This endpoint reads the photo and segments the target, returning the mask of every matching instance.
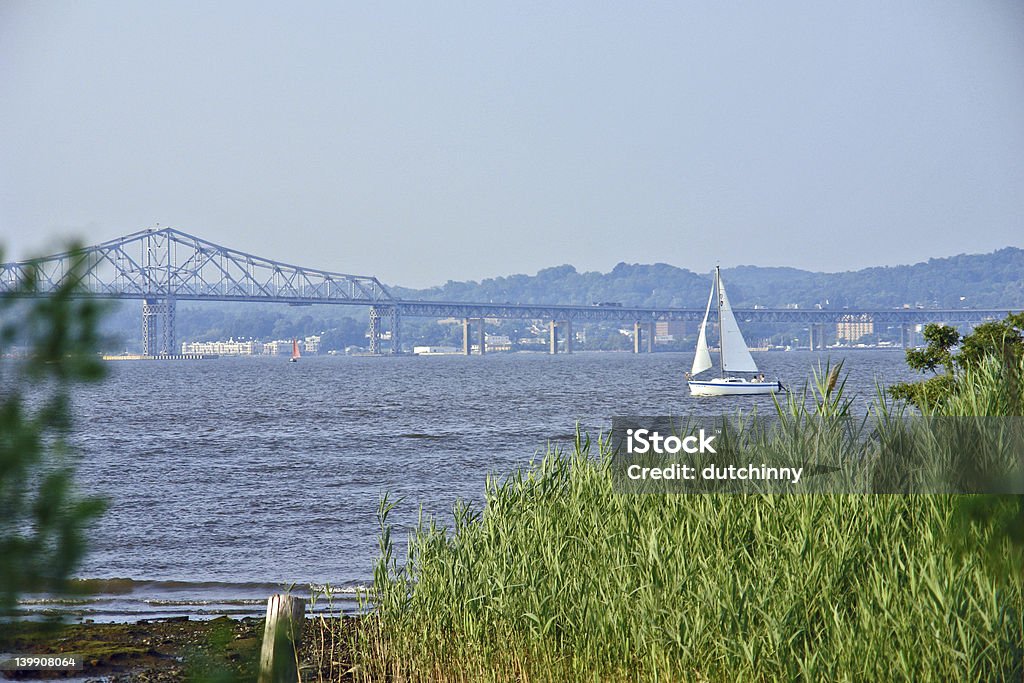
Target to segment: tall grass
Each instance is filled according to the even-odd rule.
[[[384,500],[380,509],[382,556],[374,577],[374,609],[353,635],[354,677],[365,680],[551,681],[666,680],[725,681],[777,680],[884,681],[1021,680],[1024,655],[1024,592],[1020,572],[991,571],[992,548],[1011,550],[1004,528],[986,518],[963,525],[958,497],[949,495],[623,495],[614,489],[607,443],[580,435],[571,453],[550,452],[537,463],[502,480],[488,479],[484,508],[456,507],[453,528],[446,531],[427,519],[411,537],[404,565],[394,556],[388,520],[392,502]],[[864,441],[851,421],[838,374],[828,368],[814,378],[810,403],[795,398],[779,406],[780,428],[765,446],[783,450],[845,448]],[[954,410],[1007,409],[994,384],[1007,378],[993,373],[977,376]],[[873,430],[897,425],[892,406],[881,404]]]
[[[960,370],[955,380],[957,389],[938,403],[928,404],[924,393],[921,397],[922,412],[927,415],[962,416],[1024,416],[1024,355],[1011,361],[995,356],[987,356],[976,366],[968,365]]]

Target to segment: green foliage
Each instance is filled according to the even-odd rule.
[[[935,405],[940,402],[953,391],[954,381],[952,375],[942,374],[917,383],[899,383],[887,388],[889,395],[895,399],[907,401],[916,405]]]
[[[980,366],[986,357],[993,356],[1002,359],[1007,366],[1011,366],[1024,356],[1024,313],[1010,314],[1004,321],[987,322],[979,325],[961,341],[961,347],[956,359],[957,366],[975,368]]]
[[[930,415],[964,416],[1023,416],[1024,411],[1024,356],[1018,344],[1011,341],[1000,331],[990,328],[983,333],[988,343],[1004,352],[1010,348],[1017,358],[1007,358],[1008,354],[984,356],[977,360],[972,353],[957,377],[955,390],[950,392],[944,401],[928,403],[923,410]],[[966,553],[972,550],[963,548],[960,539],[969,538],[976,528],[990,529],[989,541],[985,545],[988,566],[998,575],[1021,575],[1024,571],[1024,496],[973,495],[958,497],[950,537]],[[1007,481],[998,473],[987,474],[983,472],[979,475],[985,488],[996,488]],[[1010,316],[1017,320],[1015,326],[1019,332],[1020,316]],[[1021,454],[1018,449],[1014,456],[1020,463]],[[1020,425],[1022,420],[1018,419],[1012,424]]]
[[[86,526],[104,509],[103,501],[77,494],[74,487],[74,456],[66,441],[71,425],[70,390],[74,383],[99,380],[105,370],[95,351],[99,342],[97,329],[102,307],[94,300],[81,297],[82,288],[77,276],[80,268],[72,268],[57,291],[45,298],[31,298],[37,290],[37,276],[31,269],[14,290],[0,297],[0,373],[3,377],[0,392],[0,612],[12,611],[20,591],[65,591],[68,578],[84,555]]]
[[[924,337],[927,342],[926,348],[907,350],[906,355],[908,366],[919,371],[937,373],[940,367],[944,372],[922,382],[895,384],[888,389],[889,395],[897,399],[908,401],[927,413],[932,412],[948,401],[955,400],[962,389],[967,400],[975,399],[980,395],[974,390],[998,385],[1008,391],[1006,399],[1017,406],[1004,405],[997,410],[1007,412],[987,413],[977,412],[965,414],[984,415],[1024,415],[1020,398],[1022,373],[1017,369],[1024,358],[1024,313],[1010,314],[1005,320],[982,323],[962,339],[954,328],[936,324],[925,326]],[[998,373],[1002,379],[977,382],[978,372]],[[1004,370],[992,368],[993,363]]]
[[[1003,587],[973,555],[956,553],[943,543],[955,511],[951,497],[897,496],[616,496],[606,470],[583,449],[570,457],[549,456],[529,473],[489,487],[484,514],[458,517],[451,536],[426,528],[414,538],[407,575],[394,580],[382,605],[403,605],[377,612],[360,650],[376,656],[360,662],[369,679],[424,680],[477,680],[1012,680],[1021,676],[1021,588],[1019,576]],[[965,543],[976,546],[989,536],[980,527],[970,527]]]
[[[572,454],[549,452],[541,461],[502,480],[488,480],[483,511],[457,506],[451,532],[427,520],[412,534],[405,565],[394,562],[387,516],[393,504],[386,497],[381,503],[382,554],[372,594],[375,609],[354,637],[355,677],[361,680],[596,680],[1019,680],[1024,672],[1024,576],[1020,497],[929,495],[624,495],[615,489],[605,443],[595,455],[590,439],[579,437]],[[908,429],[902,415],[880,395],[872,424],[853,418],[838,367],[826,366],[818,371],[809,390],[778,407],[779,427],[757,446],[767,451],[828,458],[877,459],[876,450],[925,458],[938,444],[954,456],[957,443],[934,444],[935,431]],[[946,403],[946,415],[964,415],[977,405],[1003,411],[1011,406],[990,403],[1002,389],[1001,363],[991,359],[960,377],[971,385],[956,393],[961,403]]]
[[[952,373],[952,350],[960,341],[960,336],[957,330],[953,327],[937,324],[928,324],[922,334],[927,343],[925,349],[911,349],[906,352],[907,364],[912,368],[921,372],[934,372],[941,367]]]

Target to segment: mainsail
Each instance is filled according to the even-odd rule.
[[[707,326],[713,300],[717,288],[720,338],[720,356],[723,372],[757,372],[758,370],[739,328],[722,282],[719,269],[717,267],[704,317],[700,327],[696,352],[690,374],[694,376],[713,366],[707,341]]]
[[[746,372],[757,372],[758,369],[741,333],[731,307],[720,274],[716,277],[718,282],[720,309],[721,359],[723,371]]]

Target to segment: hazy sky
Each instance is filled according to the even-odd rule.
[[[1024,245],[1024,3],[1014,0],[947,0],[839,2],[502,3],[66,2],[3,0],[0,4],[0,239],[12,257],[48,251],[66,234],[97,242],[161,223],[243,250],[311,267],[374,275],[389,283],[417,286],[521,272],[564,263],[605,272],[619,262],[665,262],[703,272],[715,264],[787,265],[831,271]]]

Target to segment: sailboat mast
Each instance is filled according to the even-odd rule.
[[[720,275],[720,266],[716,265],[715,286],[717,297],[717,304],[720,340],[720,354],[721,376],[725,378],[725,337],[722,322],[722,299]]]

